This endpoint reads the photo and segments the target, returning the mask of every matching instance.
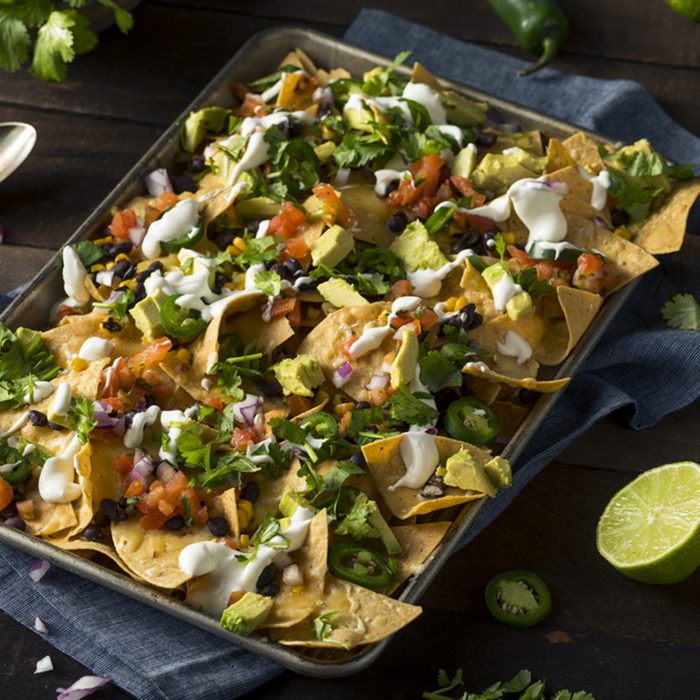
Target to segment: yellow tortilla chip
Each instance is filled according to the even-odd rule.
[[[349,230],[357,240],[373,244],[381,248],[388,248],[397,235],[392,233],[386,224],[393,211],[375,192],[373,185],[350,185],[339,189],[342,200],[356,216],[358,220],[358,225]]]
[[[463,378],[465,384],[474,395],[488,405],[492,404],[500,394],[501,387],[496,383],[492,382],[487,379],[483,379],[480,375],[469,375]]]
[[[248,311],[237,314],[227,321],[226,332],[232,332],[237,334],[245,346],[256,339],[256,351],[265,354],[269,354],[286,341],[294,336],[294,330],[285,316],[273,318],[269,321],[264,321],[261,316],[261,308],[254,307]]]
[[[396,483],[407,471],[400,453],[400,445],[405,435],[398,436],[376,441],[363,446],[362,451],[367,461],[367,469],[371,475],[384,501],[392,514],[400,519],[404,519],[461,504],[484,497],[484,493],[473,491],[463,491],[454,487],[446,487],[445,495],[437,498],[425,498],[420,495],[420,490],[401,486],[392,491],[388,488]],[[466,443],[446,437],[436,436],[435,441],[440,459],[440,465],[444,465],[447,459],[462,449],[466,449],[479,464],[483,465],[492,457],[490,452]]]
[[[563,140],[562,144],[577,163],[595,173],[600,172],[604,166],[598,152],[598,141],[583,132],[578,132]]]
[[[682,246],[686,230],[689,213],[700,193],[700,181],[695,180],[677,186],[660,209],[652,214],[641,226],[633,238],[633,242],[648,252],[654,254],[664,254],[678,251]]]
[[[143,530],[138,523],[138,519],[131,519],[125,522],[112,522],[111,529],[115,550],[128,568],[149,583],[157,587],[169,589],[177,588],[191,577],[180,569],[178,561],[179,554],[185,546],[193,543],[212,540],[212,536],[208,529],[189,529],[176,532],[165,530]]]
[[[548,143],[546,152],[547,162],[546,172],[550,173],[571,166],[575,167],[576,164],[568,149],[562,142],[555,138],[551,138]]]
[[[500,429],[499,434],[508,438],[515,434],[515,433],[529,412],[529,408],[510,401],[496,400],[490,406],[499,419],[500,425]]]
[[[237,498],[237,488],[231,487],[215,498],[223,511],[223,515],[226,520],[232,535],[237,541],[240,536],[240,524],[238,515]]]
[[[485,369],[483,363],[472,363],[465,364],[462,370],[464,373],[478,378],[485,379],[498,384],[504,384],[512,387],[528,389],[542,393],[552,393],[564,387],[571,380],[568,377],[555,380],[538,380],[533,377],[529,377],[517,378],[502,374],[492,369]]]
[[[250,533],[261,523],[267,513],[277,513],[279,504],[283,494],[289,491],[303,491],[306,487],[306,481],[304,477],[298,475],[299,461],[295,459],[287,471],[277,479],[271,480],[258,473],[251,474],[251,479],[261,484],[260,494],[253,507],[253,519],[246,529]]]
[[[275,632],[273,636],[283,645],[323,648],[337,648],[351,649],[357,646],[377,642],[393,634],[416,618],[422,611],[421,607],[407,604],[354,584],[329,576],[325,595],[318,601],[315,612],[318,615],[332,611],[337,613],[329,620],[333,630],[326,639],[318,640],[315,636],[311,619],[284,630]]]
[[[280,590],[274,599],[274,605],[263,625],[264,628],[279,628],[290,627],[308,618],[323,595],[327,570],[328,536],[328,520],[325,508],[317,514],[310,523],[307,536],[303,547],[290,553],[291,558],[301,571],[304,583],[295,587],[281,582]]]
[[[392,528],[393,532],[401,546],[401,554],[397,557],[398,571],[396,577],[387,593],[388,595],[395,590],[406,580],[412,576],[421,574],[424,569],[426,561],[435,550],[442,540],[452,523],[444,521],[436,521],[427,523],[404,525]]]

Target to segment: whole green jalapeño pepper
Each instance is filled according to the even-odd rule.
[[[396,564],[394,560],[386,558],[374,550],[352,543],[340,543],[331,547],[329,551],[328,564],[329,568],[334,575],[342,579],[376,591],[384,590],[391,582],[396,572]]]
[[[518,75],[528,75],[538,70],[554,58],[559,48],[569,34],[570,26],[568,18],[554,0],[489,0],[489,4],[498,16],[510,29],[523,50],[540,55],[539,61],[527,68],[519,70]]]

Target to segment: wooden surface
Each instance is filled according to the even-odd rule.
[[[411,698],[434,686],[437,669],[462,667],[473,690],[527,667],[556,687],[586,688],[601,698],[665,699],[696,696],[700,645],[700,573],[673,587],[651,587],[629,581],[612,570],[594,551],[595,522],[612,494],[638,472],[668,460],[700,459],[700,404],[696,404],[637,434],[609,419],[596,426],[534,480],[512,507],[472,544],[452,559],[424,598],[424,616],[396,637],[381,660],[367,672],[339,681],[310,680],[287,673],[250,696],[257,698]],[[0,121],[22,120],[36,125],[40,136],[36,148],[24,167],[0,186],[0,222],[5,228],[5,244],[0,247],[0,292],[29,280],[228,58],[252,33],[279,24],[299,24],[340,36],[361,7],[360,2],[324,3],[317,0],[268,0],[258,3],[242,0],[145,1],[135,11],[135,30],[126,38],[113,29],[102,34],[97,51],[79,58],[63,84],[44,85],[24,72],[9,76],[0,72]],[[678,123],[700,134],[700,28],[670,12],[661,0],[561,0],[574,25],[572,34],[555,67],[602,78],[625,78],[642,82]],[[53,698],[55,687],[68,685],[87,670],[30,631],[0,613],[0,697],[15,700]],[[454,36],[513,54],[519,53],[510,34],[491,13],[485,1],[443,0],[430,6],[422,0],[375,0],[373,6],[395,12]],[[483,589],[492,575],[514,567],[538,571],[552,588],[555,608],[543,627],[514,632],[492,621],[482,601]],[[36,659],[51,653],[56,671],[32,676]],[[93,697],[107,699],[129,697],[117,688],[107,687]]]

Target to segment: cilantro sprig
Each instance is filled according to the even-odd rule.
[[[700,331],[700,305],[692,294],[681,294],[675,296],[665,303],[661,311],[662,315],[670,327],[678,329]]]

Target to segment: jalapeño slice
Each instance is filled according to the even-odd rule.
[[[551,609],[551,598],[549,590],[545,583],[537,574],[523,570],[513,570],[498,575],[491,580],[485,589],[485,600],[490,612],[496,620],[507,626],[518,628],[526,628],[534,625],[546,617]]]
[[[205,330],[207,326],[207,322],[200,317],[195,310],[182,307],[177,304],[177,299],[181,296],[176,294],[167,297],[164,301],[160,308],[160,324],[167,335],[179,339],[184,340],[193,338],[197,335]]]
[[[498,434],[500,426],[499,418],[489,406],[475,397],[463,397],[451,403],[448,408],[444,419],[445,427],[451,436],[456,439],[476,445],[484,445],[494,440]]]
[[[354,543],[340,543],[331,547],[329,551],[328,565],[333,574],[342,579],[376,591],[384,590],[391,582],[396,572],[396,565],[393,559],[388,559],[373,550]]]
[[[201,219],[200,222],[189,231],[186,233],[174,239],[166,241],[162,241],[160,244],[162,249],[168,253],[175,253],[184,248],[191,248],[203,237],[204,229]]]

